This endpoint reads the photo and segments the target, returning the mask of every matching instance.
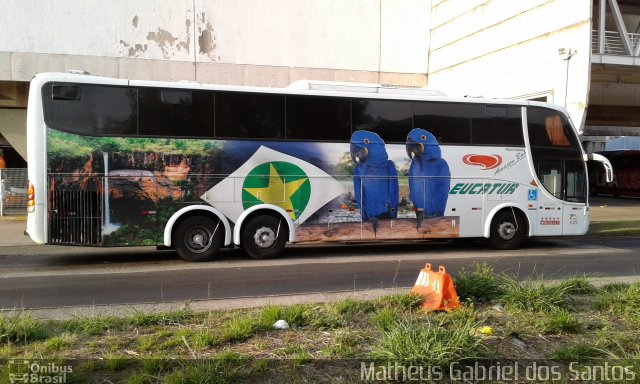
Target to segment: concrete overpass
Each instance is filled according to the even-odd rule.
[[[591,81],[588,106],[585,124],[585,135],[602,136],[640,136],[640,0],[594,0],[593,19]]]

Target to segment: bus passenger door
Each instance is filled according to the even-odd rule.
[[[537,204],[538,206],[537,235],[562,235],[563,209],[563,204],[562,200],[563,190],[563,161],[556,159],[540,160],[539,167],[539,176],[545,190],[555,198],[550,198],[543,194],[539,194]]]
[[[563,235],[583,235],[586,227],[586,209],[587,177],[583,161],[573,160],[565,160],[564,165],[564,196],[563,219],[562,223],[563,227]]]
[[[544,188],[559,200],[542,198],[539,202],[538,219],[539,228],[538,235],[575,235],[584,233],[586,216],[585,212],[586,190],[586,173],[583,161],[573,160],[555,160],[551,159],[540,161],[540,172]]]

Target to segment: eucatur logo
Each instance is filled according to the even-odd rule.
[[[502,162],[502,157],[499,155],[485,155],[472,154],[466,155],[462,159],[465,164],[479,166],[483,168],[484,170],[488,170],[493,169],[499,166]]]

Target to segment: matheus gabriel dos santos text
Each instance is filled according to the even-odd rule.
[[[404,365],[397,362],[380,363],[370,362],[361,362],[360,379],[367,382],[384,381],[425,381],[468,382],[497,381],[505,382],[530,381],[616,381],[620,382],[636,380],[636,372],[633,366],[618,365],[607,362],[590,365],[572,362],[564,366],[531,362],[496,363],[489,365],[477,363],[472,364],[452,363],[448,366],[412,365]]]

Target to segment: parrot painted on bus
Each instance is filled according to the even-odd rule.
[[[451,176],[450,170],[446,160],[442,158],[440,146],[432,133],[420,128],[415,128],[407,135],[406,149],[411,162],[409,170],[409,197],[413,203],[417,221],[416,227],[419,228],[424,217],[435,217],[444,215],[449,193]]]
[[[351,157],[355,164],[353,181],[356,202],[361,211],[362,219],[371,222],[375,234],[376,233],[379,219],[397,219],[399,188],[397,171],[394,163],[389,159],[384,142],[376,133],[368,131],[357,131],[352,134],[350,145],[350,151]]]

